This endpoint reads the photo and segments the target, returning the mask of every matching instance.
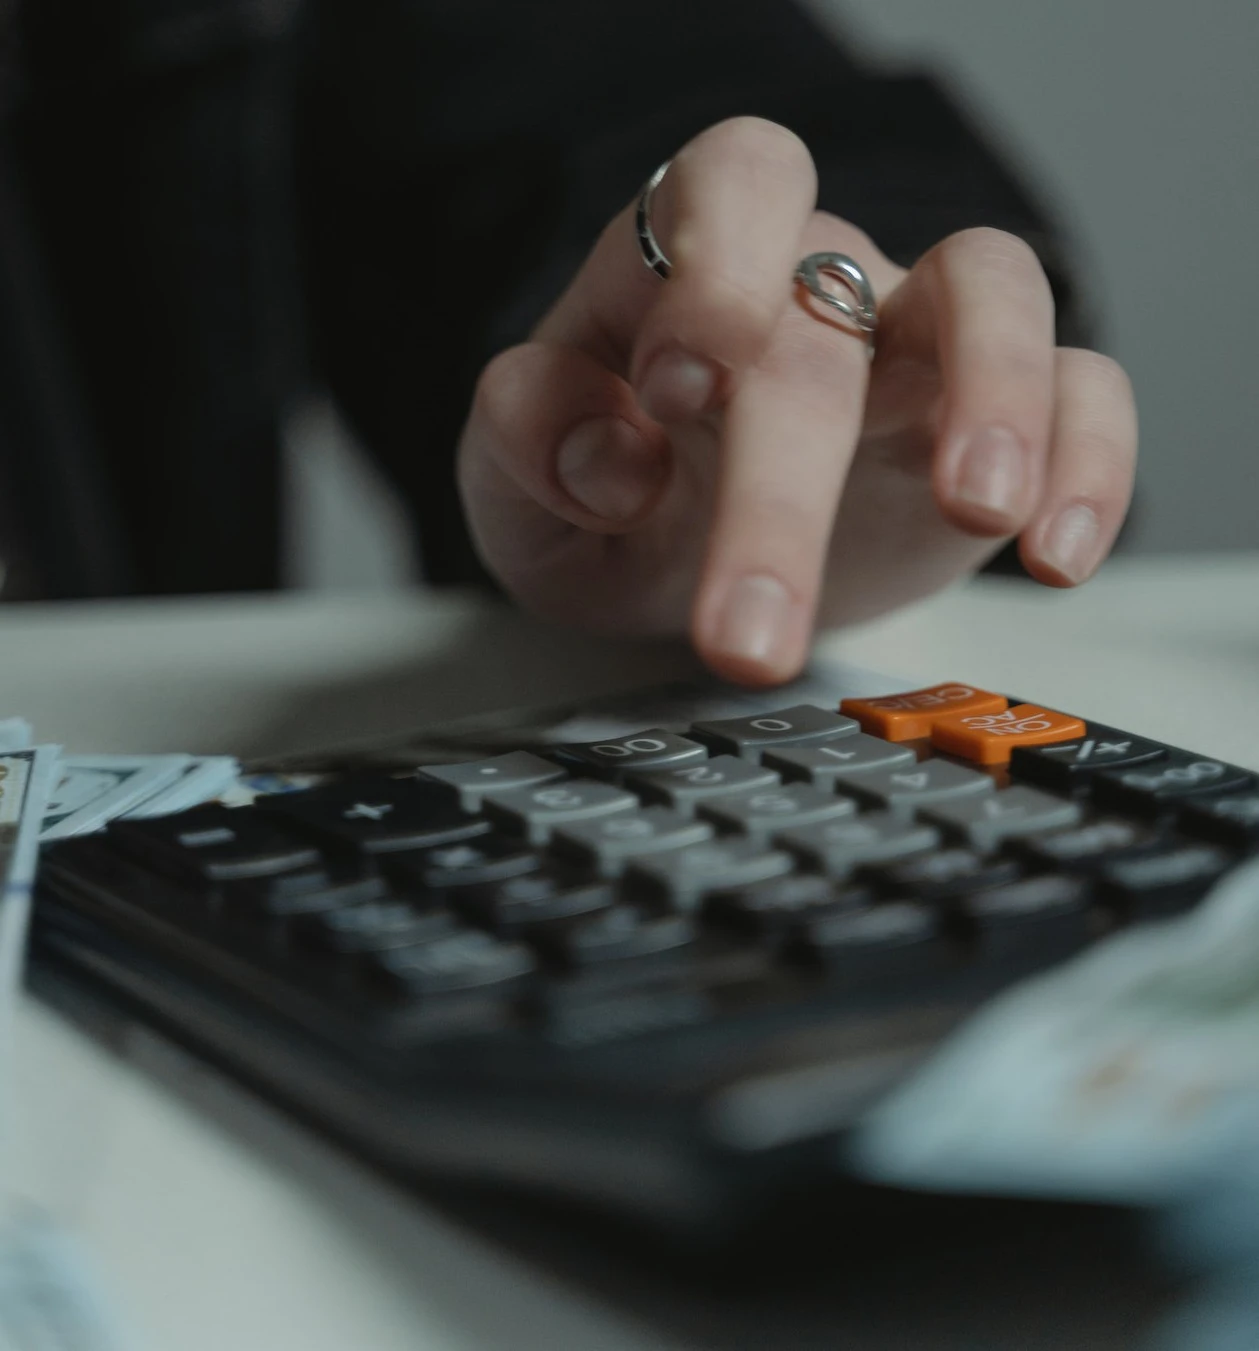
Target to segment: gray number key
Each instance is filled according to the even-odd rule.
[[[700,843],[712,838],[715,832],[710,824],[690,818],[669,808],[654,806],[637,812],[620,813],[593,821],[580,822],[558,829],[552,846],[557,852],[573,855],[593,863],[604,877],[618,877],[628,861],[639,856]]]
[[[916,756],[910,749],[864,733],[858,733],[833,742],[813,747],[768,751],[763,758],[764,765],[777,771],[787,780],[803,780],[822,788],[832,788],[839,776],[861,773],[871,770],[896,768],[916,764]]]
[[[887,862],[921,853],[934,848],[940,843],[940,832],[930,825],[908,821],[889,812],[872,812],[847,820],[834,821],[783,832],[775,841],[796,854],[810,867],[836,878],[844,878],[860,865]]]
[[[918,807],[953,799],[992,793],[996,787],[992,777],[942,759],[929,759],[901,769],[877,770],[849,777],[841,776],[836,780],[836,790],[871,805],[885,808],[904,816],[912,815]]]
[[[650,770],[631,775],[628,782],[651,800],[663,802],[682,812],[690,813],[699,802],[722,796],[775,786],[780,782],[779,776],[772,771],[732,756],[716,756],[704,762],[670,769]]]
[[[1079,804],[1027,787],[1017,786],[994,794],[942,803],[921,812],[924,819],[943,828],[955,837],[960,837],[981,853],[995,850],[1004,840],[1037,832],[1069,827],[1078,824],[1082,815]]]
[[[433,780],[441,784],[458,796],[461,806],[467,811],[478,811],[485,794],[523,788],[565,778],[565,772],[556,764],[525,751],[514,752],[459,764],[427,766],[415,774],[418,781]]]
[[[691,729],[692,735],[718,752],[731,754],[755,761],[759,760],[763,751],[772,747],[803,745],[857,734],[860,730],[859,724],[851,718],[810,705],[799,705],[768,714],[696,723]]]
[[[857,805],[851,800],[804,784],[777,786],[697,805],[698,814],[714,823],[723,830],[737,832],[762,842],[775,832],[855,815]]]
[[[487,814],[500,820],[510,829],[523,834],[534,844],[545,843],[556,826],[632,810],[640,804],[632,793],[611,785],[591,780],[573,779],[558,783],[486,795],[483,806]]]
[[[793,867],[792,857],[785,852],[765,849],[748,839],[731,838],[699,844],[633,861],[627,871],[627,884],[633,894],[657,901],[664,901],[681,911],[692,912],[707,894],[745,886],[789,873]]]
[[[653,729],[627,736],[607,739],[597,742],[556,746],[553,752],[558,759],[573,766],[580,772],[618,779],[628,772],[639,769],[671,767],[706,760],[708,752],[703,745],[662,729]]]

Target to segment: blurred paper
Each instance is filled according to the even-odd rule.
[[[873,1109],[852,1143],[850,1161],[865,1176],[909,1186],[1139,1203],[1171,1202],[1193,1191],[1259,1120],[1259,861],[1232,872],[1194,914],[1119,934],[1070,964],[997,1000],[962,1029],[921,1071]]]
[[[6,719],[0,719],[0,752],[28,748],[33,744],[34,736],[32,725],[24,719],[17,717],[11,717]]]

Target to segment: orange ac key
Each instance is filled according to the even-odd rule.
[[[959,683],[948,683],[908,693],[870,699],[846,699],[841,704],[841,712],[856,719],[866,732],[891,741],[905,741],[928,737],[935,722],[944,717],[956,715],[997,713],[1006,709],[1009,703],[1005,697]]]
[[[1085,735],[1085,723],[1077,718],[1029,704],[1022,704],[997,713],[955,715],[940,719],[934,723],[931,732],[932,743],[939,750],[986,765],[1004,764],[1009,761],[1013,748],[1021,746],[1037,746],[1072,740]]]

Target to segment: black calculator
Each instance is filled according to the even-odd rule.
[[[100,834],[48,846],[41,862],[31,977],[49,990],[99,996],[146,1021],[391,1172],[520,1188],[664,1226],[717,1228],[844,1172],[847,1132],[987,998],[1123,928],[1190,908],[1241,858],[1259,850],[1259,785],[1252,771],[1044,705],[955,682],[907,692],[764,707],[668,725],[624,726],[597,739],[555,741],[510,722],[324,763],[316,787],[259,793],[250,806],[207,805],[167,818],[117,821]]]

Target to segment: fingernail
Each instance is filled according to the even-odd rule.
[[[731,588],[722,611],[716,633],[716,645],[724,655],[761,663],[771,662],[791,629],[791,597],[783,584],[770,575],[750,575],[742,578]]]
[[[707,411],[715,399],[719,378],[718,368],[712,363],[680,349],[669,349],[660,353],[651,361],[639,383],[637,393],[640,406],[653,418],[662,423],[683,422],[695,419]]]
[[[556,475],[562,487],[578,504],[599,517],[614,521],[630,520],[644,511],[661,487],[666,468],[664,458],[638,431],[623,419],[611,417],[587,421],[574,428],[560,445],[556,459]]]
[[[1018,511],[1024,487],[1026,452],[1020,439],[1006,427],[990,426],[982,429],[971,438],[962,456],[955,492],[957,499],[1000,516],[1012,516]]]
[[[1060,573],[1068,580],[1075,583],[1085,580],[1095,568],[1100,534],[1100,521],[1091,507],[1077,503],[1064,508],[1055,518],[1046,533],[1041,551],[1042,560]]]

